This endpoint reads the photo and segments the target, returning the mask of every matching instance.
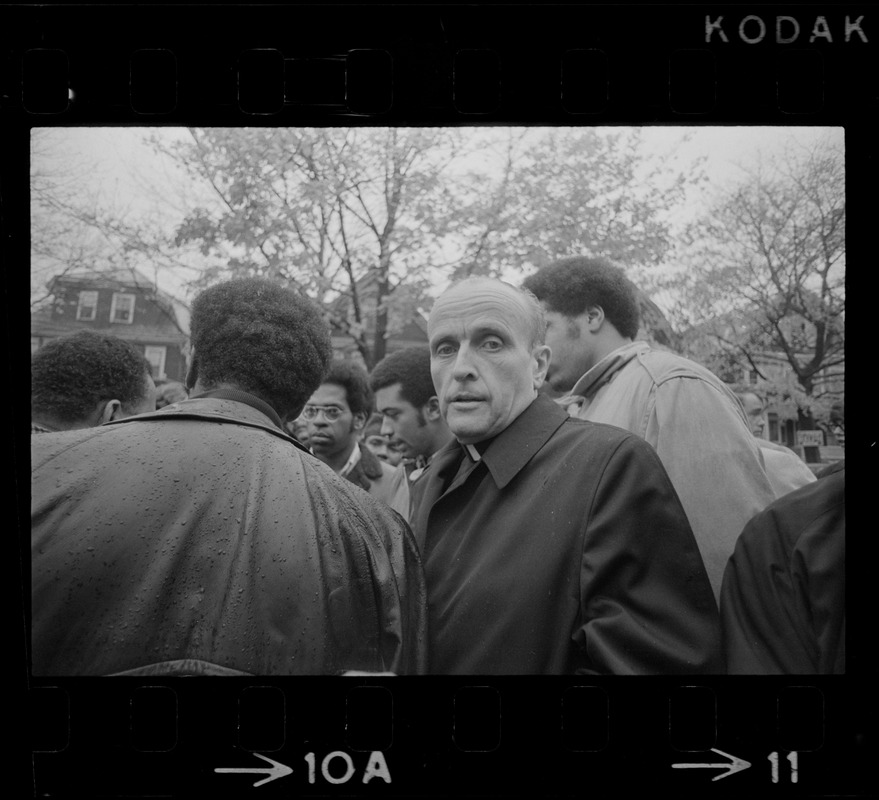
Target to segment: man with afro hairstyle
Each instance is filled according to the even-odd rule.
[[[110,421],[155,410],[155,387],[148,362],[131,344],[117,337],[88,330],[84,330],[48,342],[31,357],[31,429],[33,433],[89,428]]]
[[[34,675],[232,675],[331,674],[349,671],[411,673],[425,670],[425,590],[414,538],[400,517],[335,474],[285,431],[283,420],[295,418],[326,372],[331,360],[330,332],[316,305],[298,294],[264,279],[250,278],[213,285],[194,299],[191,321],[192,359],[187,381],[190,397],[151,413],[94,428],[32,437],[32,666]]]
[[[379,460],[361,440],[362,433],[372,410],[373,400],[366,371],[358,365],[347,361],[335,360],[324,380],[305,405],[303,416],[308,424],[308,439],[312,452],[338,474],[407,518],[409,513],[409,492],[405,471]]]
[[[717,601],[725,567],[746,522],[775,498],[740,402],[728,387],[707,369],[681,356],[654,348],[645,341],[635,341],[640,326],[636,290],[620,268],[603,259],[575,257],[553,262],[525,280],[523,285],[537,296],[547,313],[547,343],[553,352],[546,379],[557,391],[571,395],[561,400],[573,417],[618,426],[642,437],[656,449],[688,516]]]

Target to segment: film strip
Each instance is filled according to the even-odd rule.
[[[5,248],[11,264],[28,262],[28,140],[32,126],[151,126],[742,125],[844,126],[850,211],[846,255],[858,294],[875,298],[875,255],[866,238],[875,227],[878,8],[874,4],[778,5],[307,5],[255,7],[217,4],[194,6],[4,6],[1,10],[5,60],[2,91]],[[327,677],[45,679],[30,675],[27,618],[29,594],[25,406],[13,400],[18,487],[12,495],[19,517],[23,633],[15,658],[27,675],[8,695],[26,695],[16,765],[35,796],[468,796],[642,796],[646,791],[688,796],[868,797],[877,790],[869,608],[870,516],[863,507],[876,474],[867,371],[853,374],[850,400],[861,429],[848,442],[849,459],[858,465],[847,496],[867,528],[852,544],[847,611],[852,629],[846,676],[749,678]],[[25,269],[10,269],[7,348],[23,374],[28,364],[23,335]],[[855,321],[851,361],[872,365],[863,315]]]

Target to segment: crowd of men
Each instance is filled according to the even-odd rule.
[[[228,281],[203,290],[192,306],[190,365],[185,385],[155,385],[144,357],[120,339],[86,331],[48,343],[32,362],[32,668],[35,675],[436,674],[809,674],[845,672],[844,461],[817,479],[794,452],[765,441],[751,422],[759,396],[737,396],[704,366],[640,340],[637,292],[619,268],[602,259],[570,258],[547,265],[518,287],[486,277],[456,282],[440,295],[429,314],[427,346],[395,350],[368,372],[351,362],[333,359],[328,328],[316,306],[293,290],[256,278]]]

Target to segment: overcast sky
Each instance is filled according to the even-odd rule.
[[[181,178],[177,168],[167,160],[156,155],[143,141],[144,128],[82,128],[52,128],[48,160],[58,159],[73,167],[82,177],[84,194],[99,193],[104,202],[118,209],[162,215],[171,200],[172,192],[164,190]],[[714,126],[702,127],[657,126],[643,129],[645,164],[661,159],[686,173],[699,158],[704,158],[709,183],[705,190],[708,195],[743,178],[743,171],[755,168],[760,160],[782,155],[799,144],[808,145],[827,135],[842,142],[844,138],[843,128]],[[707,197],[693,196],[683,207],[673,211],[682,221],[704,207]],[[177,276],[160,273],[157,277],[161,288],[187,299]],[[158,128],[150,131],[171,138],[186,135],[182,129]],[[169,232],[174,220],[180,218],[168,213]],[[685,133],[691,134],[689,140],[680,144]]]

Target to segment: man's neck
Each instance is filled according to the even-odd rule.
[[[595,351],[595,359],[592,365],[593,366],[612,353],[620,348],[632,343],[633,339],[621,335],[612,329],[602,336]]]
[[[231,383],[220,383],[208,386],[198,380],[193,387],[190,398],[195,399],[205,396],[212,397],[218,397],[233,400],[247,404],[264,414],[280,429],[286,431],[280,413],[268,401],[250,391]]]
[[[318,454],[319,458],[338,474],[343,468],[352,454],[358,443],[356,439],[352,439],[348,446],[340,452],[329,455]]]

